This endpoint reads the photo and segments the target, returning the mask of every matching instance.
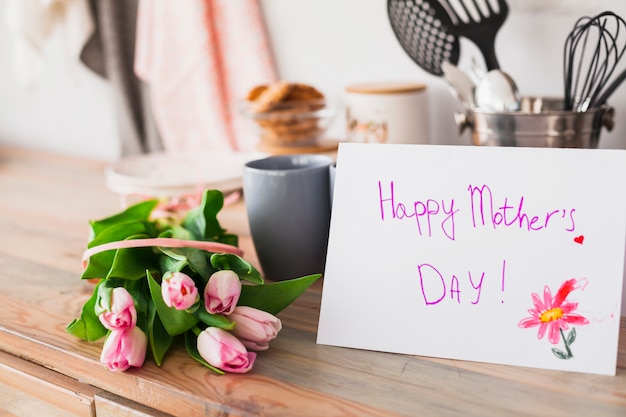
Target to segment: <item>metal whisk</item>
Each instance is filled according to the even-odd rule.
[[[566,39],[564,50],[564,102],[565,110],[583,112],[602,105],[608,97],[621,83],[626,76],[626,71],[622,72],[610,85],[609,82],[626,50],[626,22],[614,13],[609,11],[598,14],[594,17],[583,17],[578,20]]]

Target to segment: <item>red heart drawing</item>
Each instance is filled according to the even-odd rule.
[[[583,244],[584,238],[584,236],[582,235],[579,236],[574,238],[574,241],[579,244]]]

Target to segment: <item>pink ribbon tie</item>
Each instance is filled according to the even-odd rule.
[[[148,238],[144,239],[134,239],[107,243],[89,248],[84,253],[82,259],[83,268],[86,268],[88,259],[94,255],[105,251],[126,248],[152,247],[156,246],[172,248],[194,248],[204,250],[208,252],[226,253],[239,256],[243,256],[243,250],[234,246],[217,242],[200,241],[169,238]]]

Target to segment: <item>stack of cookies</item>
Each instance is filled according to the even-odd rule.
[[[314,87],[304,84],[281,81],[270,85],[259,85],[250,90],[246,98],[246,112],[260,128],[261,140],[263,144],[271,146],[294,146],[311,145],[320,139],[328,124],[329,118],[324,95]]]

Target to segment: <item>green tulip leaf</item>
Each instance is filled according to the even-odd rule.
[[[188,259],[185,253],[183,253],[183,252],[185,248],[176,248],[162,247],[158,247],[158,250],[162,252],[162,253],[176,261],[188,263]]]
[[[90,222],[92,232],[96,236],[102,231],[111,227],[132,222],[139,222],[148,221],[149,217],[151,213],[158,203],[158,200],[148,200],[129,207],[125,210],[112,216],[103,219]]]
[[[105,277],[106,279],[113,278],[119,278],[131,280],[138,280],[143,278],[147,269],[154,273],[159,273],[158,263],[153,251],[149,246],[145,248],[126,248],[116,250],[110,269]]]
[[[94,314],[97,316],[106,312],[111,304],[112,289],[116,287],[106,285],[109,283],[106,281],[101,281],[97,288],[97,293],[94,305]]]
[[[166,255],[164,255],[159,257],[159,263],[161,271],[181,272],[188,264],[187,260],[177,260]]]
[[[154,359],[157,366],[161,366],[163,360],[167,352],[171,346],[174,338],[168,334],[159,317],[156,313],[156,309],[154,304],[150,304],[148,319],[148,338],[151,351]]]
[[[206,311],[205,306],[201,306],[196,313],[196,314],[200,321],[210,327],[217,327],[221,328],[225,330],[231,330],[235,327],[235,323],[230,321],[224,315],[218,314],[212,314]]]
[[[148,284],[146,280],[119,280],[109,279],[104,283],[120,281],[121,282],[115,286],[124,286],[134,299],[136,309],[138,313],[147,314],[152,303],[151,295],[149,289]],[[145,270],[144,275],[145,277]]]
[[[218,190],[207,190],[204,194],[200,205],[190,210],[183,221],[182,226],[192,234],[194,240],[211,241],[218,242],[234,246],[238,246],[238,236],[233,234],[227,234],[225,230],[221,226],[216,216],[222,208],[224,201],[223,194]]]
[[[226,244],[231,246],[238,247],[238,236],[234,234],[228,234],[224,233],[215,241]]]
[[[195,326],[198,322],[198,318],[193,315],[183,310],[179,310],[167,306],[162,298],[161,287],[155,280],[150,272],[146,270],[151,296],[157,313],[165,329],[170,336],[175,336],[183,333]]]
[[[103,326],[95,312],[95,307],[98,296],[99,286],[101,285],[102,281],[96,285],[91,296],[83,306],[80,319],[75,319],[66,327],[66,331],[74,336],[86,341],[94,341],[98,340],[107,334],[108,330]]]
[[[210,266],[207,257],[206,252],[200,249],[194,248],[166,248],[158,247],[162,252],[173,259],[184,263],[203,278],[204,282],[207,282],[209,278],[214,271]]]
[[[218,241],[220,236],[226,231],[222,229],[217,219],[217,215],[223,206],[223,196],[221,192],[216,190],[207,190],[203,195],[201,204],[188,212],[183,222],[183,226],[193,234],[197,240],[213,240]]]
[[[288,280],[275,282],[263,285],[243,285],[241,294],[238,305],[248,306],[256,308],[270,313],[276,315],[294,301],[316,281],[321,277],[321,273]]]
[[[238,275],[240,279],[245,280],[260,285],[264,285],[264,279],[256,268],[246,260],[236,255],[232,254],[215,253],[211,255],[210,260],[212,266],[219,270],[232,270]]]
[[[158,236],[165,238],[172,238],[184,240],[193,240],[194,238],[193,234],[188,230],[181,226],[173,226],[164,231]]]
[[[153,226],[144,221],[133,221],[113,225],[103,230],[94,237],[88,244],[89,248],[99,245],[112,242],[122,241],[128,239],[133,236],[141,236],[152,237],[151,231],[152,232]]]

